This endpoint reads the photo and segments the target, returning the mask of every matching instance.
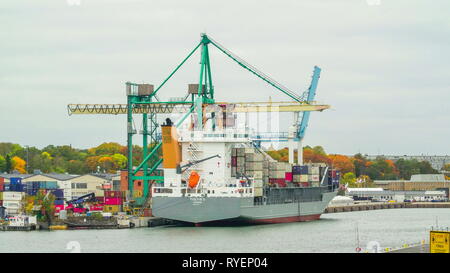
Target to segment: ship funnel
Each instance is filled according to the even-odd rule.
[[[176,169],[179,164],[180,164],[181,160],[181,148],[178,142],[178,136],[177,132],[176,127],[174,127],[172,122],[168,117],[165,124],[161,125],[162,135],[162,140],[163,162],[163,169]]]

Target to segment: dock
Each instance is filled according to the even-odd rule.
[[[428,244],[424,244],[422,245],[418,245],[404,248],[391,250],[392,251],[388,251],[385,253],[430,253],[430,245]]]
[[[363,203],[347,205],[335,205],[329,206],[325,209],[324,213],[336,213],[341,212],[362,211],[373,210],[386,209],[409,208],[450,208],[450,202],[404,202],[384,203],[378,202],[370,203],[366,202],[368,203]]]

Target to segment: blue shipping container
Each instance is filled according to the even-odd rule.
[[[18,177],[11,177],[10,180],[10,184],[21,184],[22,182],[22,178]]]
[[[56,205],[64,205],[64,200],[62,199],[56,199],[54,203]]]

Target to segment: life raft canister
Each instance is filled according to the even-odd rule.
[[[194,171],[193,170],[190,174],[189,179],[189,187],[192,188],[196,187],[199,181],[200,177],[198,173]]]

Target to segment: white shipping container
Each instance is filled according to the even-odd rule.
[[[254,180],[253,183],[255,188],[259,188],[263,187],[263,181],[261,180]]]
[[[234,167],[231,167],[231,176],[234,177],[236,176],[236,169],[238,168]]]
[[[237,156],[236,161],[237,166],[244,166],[245,162],[245,157],[238,157]]]
[[[312,175],[319,175],[319,167],[314,167],[316,166],[309,168],[311,176]]]
[[[232,148],[232,154],[231,152],[232,156],[237,156],[237,152],[236,149],[238,148]]]
[[[255,179],[262,179],[263,176],[263,172],[261,171],[246,171],[246,175],[250,177],[253,177]]]
[[[3,192],[2,200],[7,201],[19,201],[23,198],[25,193],[23,192],[13,192],[9,191],[7,192]]]
[[[254,196],[256,197],[263,196],[263,188],[254,188]]]
[[[21,202],[22,201],[4,201],[3,204],[4,207],[8,209],[20,209],[22,207]]]
[[[269,170],[269,177],[272,178],[285,178],[285,173],[287,173],[283,170],[279,171],[275,170],[271,170],[270,172]]]
[[[300,182],[309,182],[309,178],[308,175],[300,175]]]
[[[262,162],[245,162],[245,169],[249,171],[262,171],[263,169],[263,167]]]
[[[289,172],[290,170],[291,165],[289,163],[283,162],[269,162],[269,169],[275,171],[280,171]]]
[[[319,182],[320,180],[320,179],[319,175],[311,175],[311,181],[314,182]]]
[[[245,157],[246,162],[257,162],[262,161],[264,160],[264,156],[260,153],[247,153],[246,152]]]

